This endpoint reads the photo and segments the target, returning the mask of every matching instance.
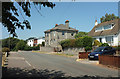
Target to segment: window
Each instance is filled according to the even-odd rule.
[[[112,25],[106,25],[108,26],[104,26],[104,30],[106,30],[111,29]]]
[[[112,42],[113,40],[113,36],[110,36],[106,37],[106,42]]]
[[[62,31],[62,35],[64,35],[64,31]]]
[[[102,25],[101,27],[97,27],[96,30],[97,31],[102,31],[102,27],[103,29]]]

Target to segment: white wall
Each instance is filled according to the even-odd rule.
[[[117,35],[113,35],[113,42],[112,46],[118,46],[118,42],[120,41],[120,33]],[[107,43],[105,37],[108,37],[106,36],[96,36],[98,37],[92,37],[97,39],[96,40],[100,41],[99,38],[102,38],[102,43]]]
[[[43,44],[41,43],[46,41],[43,39],[38,39],[37,42],[37,44]]]
[[[27,45],[33,47],[34,39],[29,40],[27,41]]]

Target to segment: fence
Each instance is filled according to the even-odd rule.
[[[87,59],[88,58],[88,54],[92,52],[79,52],[79,59]]]
[[[106,55],[99,55],[99,64],[108,65],[116,67],[119,67],[120,69],[120,56],[116,56]]]

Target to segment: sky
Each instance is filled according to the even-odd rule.
[[[43,15],[41,16],[33,5],[32,4],[31,13],[31,17],[29,18],[25,16],[23,17],[26,18],[30,21],[31,26],[31,30],[25,29],[26,30],[17,29],[16,32],[18,36],[19,39],[23,39],[25,40],[31,37],[37,37],[35,38],[43,37],[44,35],[44,31],[45,31],[54,27],[56,23],[57,24],[65,24],[66,19],[67,20],[71,21],[69,22],[69,26],[74,28],[80,31],[88,32],[93,28],[95,24],[95,20],[97,19],[99,24],[100,22],[100,18],[106,14],[106,13],[110,14],[114,13],[117,17],[118,15],[118,3],[116,2],[53,2],[57,5],[52,9],[47,7],[41,7],[40,13]],[[6,28],[4,27],[2,27],[2,39],[9,37],[9,33],[8,33]],[[22,20],[23,20],[22,16],[18,17]]]

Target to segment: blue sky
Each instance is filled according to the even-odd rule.
[[[97,18],[99,24],[100,23],[99,19],[107,13],[110,14],[114,13],[114,14],[118,16],[118,3],[116,2],[55,2],[56,6],[52,9],[47,7],[41,7],[41,9],[40,11],[43,16],[40,15],[37,11],[34,6],[33,6],[31,10],[31,15],[33,15],[29,18],[28,18],[25,16],[23,17],[27,18],[30,22],[32,29],[31,27],[31,30],[24,29],[26,30],[19,30],[21,29],[16,30],[17,34],[19,39],[24,39],[24,40],[30,37],[40,37],[44,36],[44,31],[52,28],[56,25],[54,24],[65,24],[65,20],[69,20],[70,22],[70,27],[76,28],[77,30],[82,31],[88,32],[93,28],[95,23],[95,19]],[[2,30],[2,38],[7,38],[9,35],[6,29],[6,28],[3,27]],[[22,20],[23,19],[20,15],[20,19]]]

